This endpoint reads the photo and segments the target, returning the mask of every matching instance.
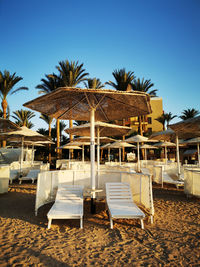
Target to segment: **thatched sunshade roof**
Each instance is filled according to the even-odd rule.
[[[75,143],[76,142],[89,142],[90,140],[90,136],[81,136],[73,139]],[[107,143],[116,141],[115,139],[108,137],[100,137],[100,143]],[[97,141],[97,138],[95,138],[95,141]]]
[[[97,132],[99,127],[99,133],[101,137],[104,136],[122,136],[127,134],[131,129],[131,127],[116,125],[114,124],[97,121],[95,123],[95,136],[97,136]],[[77,126],[72,127],[74,128],[69,128],[65,129],[65,132],[69,134],[84,136],[89,136],[90,134],[90,123],[87,123]]]
[[[190,134],[192,135],[189,137],[199,137],[200,135],[200,116],[199,116],[189,119],[173,124],[169,125],[170,128],[178,134],[178,136],[179,136],[184,133],[189,135]]]
[[[41,142],[45,141],[49,141],[49,143],[52,143],[49,137],[43,135],[26,127],[27,126],[23,126],[18,130],[14,131],[5,133],[6,134],[2,133],[0,136],[0,139],[5,140],[11,140],[9,141],[17,140],[21,142],[22,137],[23,139],[23,141],[36,141]]]
[[[70,119],[84,121],[90,121],[90,110],[95,108],[95,120],[104,121],[110,121],[124,118],[128,118],[141,115],[146,115],[151,113],[150,98],[148,94],[141,92],[125,92],[112,90],[102,89],[85,89],[66,87],[62,87],[52,92],[37,98],[24,104],[24,106],[37,111],[53,117],[59,119]]]
[[[19,126],[7,119],[0,118],[0,133],[11,132],[11,131],[15,131],[20,129],[20,126]]]

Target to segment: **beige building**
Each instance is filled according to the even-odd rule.
[[[142,116],[142,125],[143,133],[147,132],[150,134],[153,132],[163,131],[163,125],[155,119],[159,117],[163,114],[163,105],[162,98],[160,97],[152,97],[150,100],[151,107],[152,111],[152,113],[146,116]],[[138,118],[139,117],[133,117],[125,120],[125,125],[128,126],[133,127],[131,128],[137,132],[138,132],[139,123]],[[122,125],[124,123],[121,121],[118,122]]]

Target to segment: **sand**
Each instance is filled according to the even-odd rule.
[[[79,229],[79,220],[53,220],[52,225],[50,230],[47,229],[47,219],[46,215],[52,204],[46,205],[40,208],[37,218],[34,214],[34,206],[35,202],[36,186],[29,183],[19,185],[16,183],[11,185],[8,194],[0,194],[0,266],[116,266],[200,266],[200,199],[194,197],[187,200],[182,189],[177,189],[169,186],[165,189],[161,189],[157,186],[153,188],[154,194],[154,203],[155,211],[154,224],[152,225],[145,219],[145,230],[141,230],[139,221],[135,220],[117,220],[114,224],[114,229],[111,230],[105,206],[105,202],[101,201],[97,203],[97,214],[93,215],[90,214],[90,203],[87,199],[84,204],[84,229]]]

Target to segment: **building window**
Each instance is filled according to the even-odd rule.
[[[152,119],[153,118],[149,117],[147,119],[148,124],[152,124]]]

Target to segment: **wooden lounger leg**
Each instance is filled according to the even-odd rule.
[[[111,217],[110,218],[110,228],[113,229],[113,221]]]
[[[141,229],[144,229],[144,224],[143,219],[140,219],[141,223]]]
[[[51,225],[52,219],[48,219],[48,229],[50,229]]]
[[[83,226],[83,217],[81,217],[80,220],[80,227],[82,230]]]

